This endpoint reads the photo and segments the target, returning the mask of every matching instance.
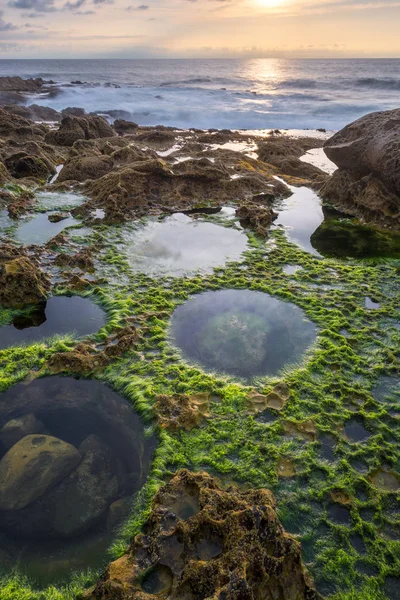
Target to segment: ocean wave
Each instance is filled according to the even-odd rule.
[[[281,87],[288,88],[300,88],[304,89],[311,88],[316,88],[317,84],[316,80],[312,79],[300,78],[302,79],[293,79],[285,81],[281,84]]]
[[[365,87],[375,89],[400,90],[400,79],[388,78],[360,78],[355,80],[355,85],[359,87]]]

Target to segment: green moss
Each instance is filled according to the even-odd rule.
[[[141,336],[137,346],[96,375],[127,397],[151,431],[158,431],[159,443],[149,479],[136,500],[135,508],[110,549],[110,559],[121,555],[148,515],[152,499],[159,486],[178,468],[204,469],[220,478],[224,483],[271,488],[277,496],[279,515],[285,527],[302,541],[304,559],[317,583],[334,600],[388,600],[383,591],[385,579],[400,572],[400,539],[389,539],[387,531],[398,532],[400,521],[395,509],[400,494],[383,491],[373,486],[368,476],[382,464],[393,470],[400,469],[400,427],[398,417],[394,416],[390,389],[383,402],[374,396],[374,388],[383,376],[400,377],[399,360],[400,338],[398,300],[399,264],[395,261],[373,263],[316,258],[288,242],[282,231],[275,231],[267,246],[256,236],[250,239],[251,247],[240,263],[231,263],[207,276],[152,279],[146,275],[132,273],[123,251],[120,228],[95,227],[85,244],[102,244],[96,262],[96,275],[106,281],[89,291],[107,311],[110,321],[93,339],[101,341],[114,330],[131,323],[139,328]],[[172,311],[195,293],[226,288],[259,290],[298,305],[319,328],[317,342],[301,364],[283,371],[281,377],[259,377],[255,387],[260,393],[267,393],[280,381],[286,381],[292,395],[280,413],[251,414],[247,399],[250,388],[233,379],[203,372],[198,368],[182,361],[178,352],[169,344],[168,327]],[[212,394],[211,417],[192,431],[173,434],[157,428],[154,407],[157,394],[205,392]],[[0,391],[28,376],[35,376],[54,352],[73,347],[77,341],[69,337],[23,348],[15,348],[0,352]],[[76,575],[69,588],[52,589],[35,593],[23,577],[6,576],[0,583],[0,600],[71,598],[96,574]],[[348,420],[358,418],[371,435],[368,439],[358,442],[347,439],[343,428]],[[332,509],[338,490],[346,494],[350,520],[345,524],[333,520]],[[278,477],[277,467],[280,457],[291,458],[297,474],[290,478]],[[367,310],[364,300],[367,296],[382,303],[379,309]],[[297,264],[303,268],[291,276],[283,272],[285,264]],[[312,422],[315,433],[304,437],[301,427],[307,421]],[[351,544],[356,535],[365,546],[363,555]],[[1,311],[0,324],[11,318],[11,312]],[[362,562],[375,574],[369,575],[359,567]],[[374,517],[366,521],[369,509]],[[329,434],[330,447],[323,437]],[[69,291],[59,287],[57,293]]]

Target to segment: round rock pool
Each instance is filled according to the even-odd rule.
[[[283,367],[300,361],[307,350],[315,340],[317,331],[316,327],[298,306],[272,297],[262,292],[243,290],[223,290],[215,292],[206,292],[194,297],[176,309],[172,316],[170,332],[172,341],[183,353],[184,358],[199,364],[209,371],[224,373],[249,380],[257,376],[276,375]]]
[[[153,276],[165,276],[180,277],[186,274],[205,273],[212,272],[213,268],[222,266],[228,261],[235,261],[240,260],[242,254],[247,248],[247,237],[244,232],[237,229],[206,221],[200,218],[194,219],[181,213],[177,213],[160,221],[150,220],[145,225],[125,233],[125,243],[124,250],[133,269]]]
[[[23,313],[16,316],[10,324],[0,327],[0,349],[4,349],[14,345],[32,343],[53,335],[62,335],[75,333],[80,337],[93,334],[106,324],[105,314],[101,308],[89,299],[76,296],[71,297],[55,296]]]
[[[148,474],[155,446],[155,438],[145,437],[143,424],[128,402],[106,385],[98,381],[73,379],[68,377],[47,377],[28,383],[20,383],[0,395],[0,574],[11,572],[16,566],[39,587],[66,581],[73,571],[102,567],[107,559],[107,550],[116,535],[116,530],[128,516],[135,493],[142,487]]]

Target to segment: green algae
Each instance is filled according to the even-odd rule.
[[[251,249],[244,254],[242,262],[230,263],[206,276],[153,279],[146,274],[134,274],[119,244],[122,228],[96,226],[84,243],[101,245],[96,264],[96,275],[108,281],[89,290],[108,313],[109,323],[92,339],[99,344],[114,330],[133,323],[141,333],[137,346],[93,376],[105,381],[130,400],[150,431],[158,432],[158,445],[149,480],[138,495],[132,514],[118,534],[107,559],[119,557],[147,518],[154,493],[169,475],[181,467],[206,470],[225,483],[271,488],[277,497],[279,515],[284,526],[303,543],[303,557],[321,592],[335,600],[395,600],[385,582],[396,577],[400,569],[399,494],[376,487],[371,476],[384,465],[388,471],[400,471],[400,423],[390,412],[392,404],[375,399],[374,390],[383,377],[399,378],[399,262],[345,261],[315,258],[288,241],[282,231],[275,231],[267,245],[255,236],[248,237]],[[183,361],[179,353],[168,342],[168,327],[173,310],[196,293],[226,289],[255,289],[296,304],[319,328],[317,343],[302,363],[285,370],[283,380],[290,388],[290,397],[280,412],[272,411],[276,419],[264,422],[249,410],[248,395],[251,390],[231,377],[217,377]],[[212,395],[211,418],[190,432],[158,430],[154,405],[159,394],[207,392]],[[53,353],[75,347],[76,339],[69,337],[0,352],[0,392],[29,376],[44,375],[46,362]],[[5,576],[0,584],[0,600],[73,599],[97,574],[74,574],[69,585],[38,592],[20,575]],[[357,418],[370,434],[366,440],[352,441],[346,435],[346,424]],[[288,478],[278,477],[278,464],[283,457],[294,464],[295,476]],[[280,380],[261,376],[254,385],[259,393],[268,393]],[[332,506],[345,507],[347,522],[332,519]],[[373,311],[366,310],[364,300],[367,296],[379,301],[380,307]],[[333,442],[328,460],[321,441],[329,434]],[[301,266],[294,274],[283,271],[286,264]],[[302,435],[306,421],[314,425],[309,436]],[[362,553],[351,544],[355,538],[362,541]],[[0,319],[10,319],[10,314],[2,310]]]

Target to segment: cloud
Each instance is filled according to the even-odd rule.
[[[31,10],[39,13],[48,12],[54,12],[57,10],[54,4],[54,0],[9,0],[8,5],[9,7],[19,9],[27,10]]]
[[[0,32],[3,32],[10,31],[18,29],[18,27],[9,22],[6,22],[3,18],[3,11],[0,11]]]
[[[64,4],[64,9],[74,11],[82,7],[86,2],[86,0],[76,0],[75,2],[71,2],[69,1]]]
[[[126,8],[127,11],[145,11],[149,10],[150,7],[151,6],[142,4],[143,5],[135,6],[131,5]]]

